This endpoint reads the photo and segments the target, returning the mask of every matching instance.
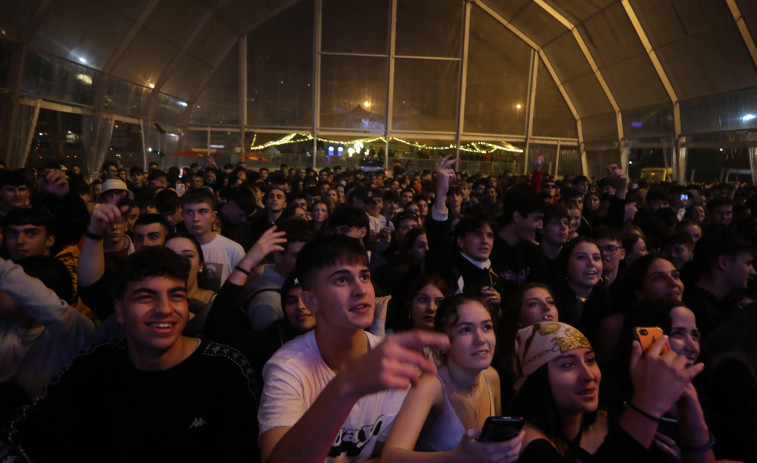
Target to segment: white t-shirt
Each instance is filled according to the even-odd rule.
[[[328,383],[335,377],[335,373],[326,365],[319,351],[315,338],[314,329],[281,347],[266,364],[263,370],[264,386],[261,404],[258,415],[260,433],[276,427],[292,427],[305,413]],[[370,459],[375,447],[376,442],[385,442],[398,412],[409,390],[385,390],[360,398],[353,407],[347,419],[335,436],[326,462],[358,462]],[[380,343],[382,339],[366,332],[371,349]]]
[[[228,278],[234,268],[245,255],[244,249],[240,244],[221,235],[217,234],[215,238],[206,244],[201,245],[205,262],[205,271],[209,289],[217,291]]]

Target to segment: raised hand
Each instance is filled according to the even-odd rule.
[[[57,197],[61,197],[67,195],[70,191],[68,179],[62,171],[55,169],[46,169],[40,179],[43,190]]]
[[[92,212],[90,219],[89,230],[92,234],[99,235],[104,235],[110,229],[113,224],[124,221],[122,212],[116,205],[108,203],[101,203],[96,206]],[[128,209],[127,205],[124,209]]]

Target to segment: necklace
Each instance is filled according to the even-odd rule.
[[[480,402],[480,397],[473,398],[480,382],[480,374],[476,379],[475,383],[469,386],[459,386],[459,382],[455,379],[451,370],[447,366],[447,372],[453,387],[450,396],[451,402],[453,406],[465,427],[478,427],[479,423],[478,402]],[[458,404],[457,408],[454,404]]]

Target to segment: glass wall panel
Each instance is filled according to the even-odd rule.
[[[543,62],[540,59],[537,74],[537,78],[534,111],[532,134],[534,136],[563,137],[577,138],[577,129],[575,119],[563,97]]]
[[[455,141],[451,140],[435,139],[421,139],[405,137],[400,139],[392,139],[389,144],[389,159],[388,164],[390,173],[394,171],[394,166],[402,166],[404,169],[409,161],[412,165],[411,170],[420,174],[425,171],[434,172],[441,157],[455,153]],[[455,169],[461,171],[459,164]]]
[[[572,34],[568,30],[556,39],[548,44],[543,48],[544,52],[561,81],[565,82],[586,74],[592,72],[591,68]]]
[[[536,3],[530,3],[519,12],[511,21],[515,27],[542,47],[565,32],[566,28],[548,12]]]
[[[184,115],[188,104],[184,101],[162,93],[158,95],[158,101],[156,105],[154,116],[155,121],[165,125],[166,124],[176,127],[180,127],[183,125]],[[170,130],[166,127],[163,127],[167,130]]]
[[[611,113],[582,118],[582,126],[583,138],[588,141],[597,140],[617,140],[618,136],[616,117],[614,113]]]
[[[81,136],[82,128],[82,116],[78,114],[67,113],[44,109],[40,109],[34,134],[27,160],[26,167],[39,167],[48,162],[54,162],[71,166],[76,162],[85,172],[85,155]]]
[[[478,140],[466,138],[461,139],[460,161],[458,171],[466,172],[470,174],[480,173],[484,175],[493,175],[498,176],[507,171],[515,173],[522,173],[525,161],[524,143],[517,143],[509,144],[505,142],[500,143],[488,142],[482,142]],[[500,149],[495,149],[495,147],[509,148],[512,150]]]
[[[118,121],[114,124],[109,148],[105,160],[116,162],[128,170],[131,166],[143,166],[142,138],[141,125]]]
[[[616,1],[611,3],[609,7],[605,8],[597,14],[592,16],[579,26],[580,33],[598,67],[603,67],[633,56],[646,53],[636,32],[622,4]]]
[[[247,99],[248,122],[249,126],[298,127],[313,127],[313,91],[312,87],[313,69],[313,2],[300,2],[254,30],[247,37],[248,49],[248,92]]]
[[[26,1],[8,0],[0,1],[0,23],[12,38],[19,29],[26,25],[29,18],[41,2],[41,0],[30,0]]]
[[[124,116],[139,117],[143,116],[146,109],[147,100],[151,91],[145,87],[111,76],[108,80],[104,104],[105,109]]]
[[[397,0],[396,33],[395,51],[397,55],[418,56],[460,57],[463,3],[458,0]]]
[[[193,105],[189,121],[193,124],[240,124],[239,61],[239,55],[238,46],[234,46],[223,62],[214,73]]]
[[[561,146],[558,167],[558,175],[564,177],[571,175],[577,175],[582,173],[582,169],[580,157],[580,152],[578,147],[567,147]]]
[[[339,166],[343,168],[360,168],[366,171],[384,171],[386,146],[385,139],[380,136],[367,136],[331,135],[319,134],[318,138],[317,161],[316,165],[318,169]],[[307,151],[312,151],[312,143]]]
[[[528,93],[528,84],[531,48],[482,10],[474,8],[471,15],[470,39],[467,72],[464,131],[474,133],[525,134],[525,117]]]
[[[244,154],[252,152],[261,157],[263,160],[244,160],[245,163],[257,168],[265,166],[272,170],[278,170],[281,164],[286,164],[290,167],[305,167],[312,166],[313,140],[308,136],[299,136],[294,139],[303,141],[291,142],[284,139],[288,134],[274,133],[247,133],[245,135]]]
[[[512,20],[519,13],[531,3],[531,0],[488,0],[486,3],[494,10],[506,20]]]
[[[21,92],[58,101],[72,102],[87,105],[93,105],[94,88],[99,78],[99,73],[93,69],[31,50],[26,55],[21,88]]]
[[[620,153],[619,149],[611,149],[607,149],[587,150],[587,164],[588,176],[593,179],[598,179],[607,175],[607,171],[606,166],[613,164],[620,164]]]
[[[179,59],[175,67],[168,78],[165,83],[160,89],[161,92],[166,93],[185,100],[191,99],[198,86],[212,70],[211,66],[197,59],[193,56],[189,54],[183,54]],[[238,54],[233,57],[238,61]]]
[[[604,78],[620,109],[645,106],[664,103],[671,101],[646,53],[643,53],[601,69]]]
[[[8,82],[10,70],[10,64],[13,53],[16,49],[16,45],[9,41],[5,40],[0,40],[0,88],[5,88],[8,86]]]
[[[387,39],[390,1],[386,0],[375,0],[368,2],[357,2],[353,0],[327,0],[322,3],[322,51],[329,52],[376,54],[388,54],[388,43]]]
[[[691,100],[680,101],[682,132],[688,134],[702,132],[711,132],[731,130],[757,129],[757,89],[753,88],[727,94],[717,95]]]
[[[530,143],[527,161],[527,174],[531,175],[534,169],[538,155],[540,154],[544,156],[545,164],[541,171],[545,174],[554,175],[557,164],[557,144]]]
[[[577,111],[580,117],[585,117],[612,111],[613,109],[608,100],[594,73],[590,73],[576,79],[566,82],[564,80],[563,84],[567,92],[571,97]]]
[[[113,70],[113,74],[124,79],[147,86],[155,84],[161,75],[166,66],[179,50],[179,46],[168,41],[163,37],[150,29],[142,27],[126,49]]]
[[[624,138],[629,139],[662,136],[675,136],[675,128],[673,116],[673,109],[671,104],[661,105],[622,111],[622,115],[624,132]]]
[[[550,4],[562,14],[567,16],[569,20],[575,24],[586,20],[608,6],[615,2],[615,0],[593,0],[588,2],[569,0],[550,0]]]
[[[68,0],[64,2],[54,2],[31,42],[32,46],[54,55],[66,58],[99,69],[103,67],[132,25],[133,20],[108,3],[83,0]]]
[[[345,128],[383,131],[386,125],[387,59],[383,58],[352,56],[339,56],[323,55],[321,62],[320,126],[324,128]]]
[[[652,45],[656,49],[661,46],[681,39],[687,36],[711,27],[715,24],[732,21],[732,17],[725,2],[674,0],[630,0],[634,10]]]
[[[456,132],[456,118],[458,102],[459,61],[437,60],[403,59],[399,58],[395,60],[395,74],[392,129],[399,130],[441,131]]]

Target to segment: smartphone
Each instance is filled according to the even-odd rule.
[[[687,200],[689,199],[688,194],[681,194],[680,196],[680,200]]]
[[[634,339],[640,343],[645,354],[656,339],[663,337],[663,330],[659,327],[635,327],[633,333]],[[664,346],[661,354],[667,353],[667,346]]]
[[[481,442],[500,442],[509,440],[517,436],[524,426],[524,419],[520,417],[509,417],[491,416],[486,419],[483,427],[481,435],[478,440]]]
[[[180,182],[176,184],[176,191],[178,196],[181,197],[186,191],[186,185]]]

